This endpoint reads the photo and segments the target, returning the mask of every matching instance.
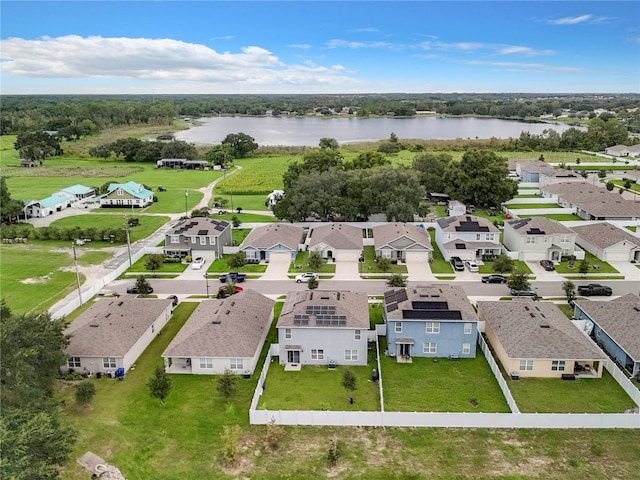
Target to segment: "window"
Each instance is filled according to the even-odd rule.
[[[462,346],[462,353],[465,354],[469,354],[471,350],[471,344],[469,343],[463,343]]]
[[[395,322],[395,333],[402,333],[402,322]]]
[[[120,196],[124,195],[124,191],[122,189],[118,188],[116,192],[117,195]]]
[[[478,241],[481,240],[481,235],[480,233],[476,233],[475,239]]]
[[[286,328],[284,332],[285,339],[291,339],[292,337],[292,330],[290,328]]]
[[[215,245],[216,243],[216,237],[209,237],[210,243],[209,241],[210,245]]]
[[[170,238],[170,243],[179,243],[180,241],[180,236],[178,235],[171,235]]]
[[[230,369],[233,370],[242,370],[243,368],[243,359],[239,358],[234,358],[230,359]]]
[[[358,359],[358,351],[356,350],[345,350],[345,361],[357,361]]]
[[[465,322],[464,325],[464,334],[471,334],[472,332],[472,323],[468,322]]]
[[[311,359],[314,360],[323,360],[324,358],[324,350],[322,349],[312,349],[311,352]]]
[[[532,236],[527,236],[526,239],[526,244],[535,244],[536,242],[536,238]]]
[[[76,368],[81,367],[81,364],[80,357],[70,357],[67,359],[67,363],[69,368]]]
[[[561,243],[568,243],[570,242],[570,238],[569,235],[562,235],[561,238]]]
[[[440,322],[426,322],[426,333],[439,333],[440,331]]]
[[[494,241],[494,234],[485,234],[485,240],[490,241]]]
[[[361,330],[355,330],[354,333],[354,340],[360,340],[361,338]]]
[[[532,371],[533,369],[533,360],[520,360],[520,365],[519,370],[524,371]]]
[[[213,358],[200,358],[200,368],[205,369],[212,369],[213,367]]]
[[[190,242],[192,243],[196,243],[196,236],[191,236],[190,238]]]
[[[206,243],[207,237],[203,236],[199,237],[200,241],[200,245],[206,245]]]
[[[565,369],[565,361],[554,360],[553,362],[552,360],[552,366],[551,370],[554,371],[564,371]]]
[[[437,343],[435,342],[425,342],[427,343],[423,343],[423,353],[428,354],[433,354],[437,353]]]
[[[115,357],[103,357],[103,367],[106,368],[116,368],[116,361]]]

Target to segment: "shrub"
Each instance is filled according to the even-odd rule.
[[[96,391],[95,386],[91,381],[83,381],[77,385],[75,393],[75,400],[77,405],[88,405],[91,401],[95,395]]]
[[[286,433],[285,429],[281,426],[275,423],[275,419],[271,419],[266,426],[266,442],[268,447],[272,449],[276,449],[282,441]]]
[[[238,444],[240,439],[241,431],[239,425],[224,425],[222,435],[221,433],[222,447],[222,454],[223,458],[226,463],[231,463],[237,459],[238,455]]]
[[[336,465],[340,458],[342,454],[342,442],[334,438],[335,439],[331,439],[327,456],[328,461],[330,465]]]

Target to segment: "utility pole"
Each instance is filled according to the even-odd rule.
[[[132,262],[130,244],[130,233],[131,227],[128,221],[126,216],[125,215],[125,220],[123,225],[123,229],[124,229],[126,233],[127,243],[128,255],[130,267],[132,266]]]
[[[72,245],[74,261],[76,277],[77,289],[78,291],[79,303],[81,307],[83,303],[82,298],[81,290],[77,259],[75,244],[75,241],[72,241]]]
[[[188,217],[188,192],[189,191],[185,190],[185,217]]]
[[[207,300],[209,297],[209,290],[208,277],[208,273],[205,273],[204,275],[206,282],[206,288]]]

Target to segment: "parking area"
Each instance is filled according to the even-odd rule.
[[[270,253],[269,262],[266,271],[260,278],[262,280],[288,280],[288,272],[291,261],[291,257],[289,253]]]

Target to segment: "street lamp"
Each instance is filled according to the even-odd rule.
[[[79,274],[78,269],[78,265],[76,252],[75,243],[76,242],[72,241],[72,245],[74,261],[76,277],[77,289],[78,290],[79,302],[80,306],[83,304],[81,291]]]
[[[128,255],[130,267],[132,266],[132,262],[130,244],[130,234],[131,226],[128,221],[126,215],[124,218],[125,220],[123,225],[123,229],[124,229],[126,233],[127,243]]]
[[[209,298],[209,290],[208,277],[208,273],[205,273],[204,276],[206,281],[206,285],[207,299]]]
[[[188,217],[188,192],[189,191],[185,190],[185,217]]]

